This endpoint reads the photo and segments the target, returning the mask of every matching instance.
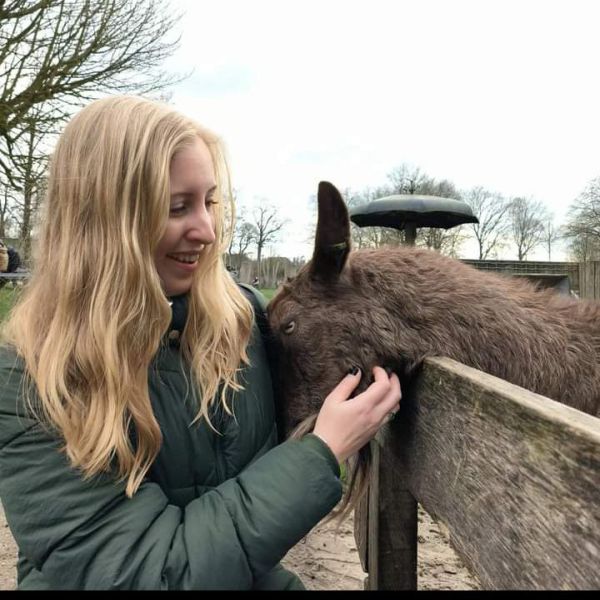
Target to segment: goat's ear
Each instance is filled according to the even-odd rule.
[[[325,281],[334,281],[342,271],[350,250],[350,222],[347,208],[340,193],[331,183],[322,181],[319,185],[318,192],[318,219],[314,252],[311,265],[311,277]]]

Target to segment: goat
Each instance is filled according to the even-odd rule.
[[[280,423],[286,435],[302,422],[308,431],[325,397],[336,386],[351,366],[358,365],[367,376],[374,365],[387,366],[399,375],[403,389],[426,357],[445,356],[590,414],[600,417],[600,303],[561,295],[550,289],[538,289],[533,283],[521,279],[483,271],[430,250],[406,246],[350,251],[350,223],[347,208],[338,190],[328,182],[320,182],[318,193],[318,220],[313,257],[294,278],[283,285],[268,306],[268,320],[275,341],[281,394]],[[371,382],[364,375],[356,394]]]

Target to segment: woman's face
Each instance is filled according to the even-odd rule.
[[[204,248],[215,241],[215,223],[213,207],[213,197],[216,186],[212,157],[204,141],[197,137],[195,142],[176,153],[172,160],[170,168],[170,211],[166,230],[158,245],[155,256],[155,262],[166,296],[173,296],[185,293],[191,288],[193,276]]]

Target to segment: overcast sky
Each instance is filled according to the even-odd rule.
[[[173,89],[172,103],[223,137],[232,166],[233,182],[244,205],[258,201],[276,204],[282,218],[291,219],[283,243],[273,250],[288,256],[310,256],[312,249],[305,242],[311,217],[310,198],[323,178],[343,188],[361,189],[387,183],[386,174],[404,162],[418,167],[432,177],[449,179],[461,189],[479,185],[508,196],[521,195],[545,202],[560,225],[569,205],[591,179],[600,175],[598,144],[600,137],[600,1],[504,0],[342,0],[171,0],[172,6],[184,13],[181,23],[183,34],[180,50],[166,65],[179,73],[194,69],[193,75]],[[512,251],[501,258],[514,258]]]

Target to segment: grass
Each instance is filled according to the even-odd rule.
[[[277,289],[265,288],[260,288],[260,292],[264,295],[266,299],[270,301],[275,293]]]
[[[19,292],[19,288],[11,288],[10,284],[0,289],[0,323],[5,319],[14,303],[15,302]]]

